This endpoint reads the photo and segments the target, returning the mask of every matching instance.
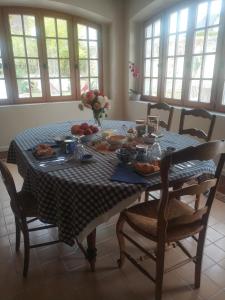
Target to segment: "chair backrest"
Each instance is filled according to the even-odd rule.
[[[158,226],[159,234],[163,235],[170,226],[180,224],[178,226],[188,224],[192,225],[198,223],[202,226],[207,226],[208,217],[215,195],[220,176],[225,162],[225,141],[216,141],[202,144],[195,147],[189,147],[169,155],[163,158],[161,164],[161,171],[160,171],[162,183],[162,190],[161,197],[158,208]],[[219,156],[219,161],[217,165],[215,174],[210,178],[203,180],[199,183],[194,184],[171,191],[169,188],[171,184],[169,177],[170,167],[180,163],[185,164],[185,162],[196,161],[205,161],[214,159]],[[181,215],[179,218],[169,219],[169,210],[171,202],[172,201],[177,198],[178,200],[181,196],[190,195],[200,195],[210,189],[205,205],[205,206],[195,210],[193,214]]]
[[[17,216],[17,217],[21,218],[21,211],[19,207],[18,208],[17,197],[17,193],[15,185],[14,180],[6,164],[1,160],[0,161],[0,173],[2,176],[2,178],[8,193],[10,197],[10,203],[13,211]]]
[[[174,109],[175,108],[171,106],[164,102],[158,102],[160,103],[153,104],[149,103],[148,106],[147,111],[147,115],[148,117],[151,113],[151,110],[154,109],[159,110],[163,110],[168,112],[168,117],[167,122],[166,122],[162,120],[159,121],[159,126],[163,128],[164,128],[169,131],[171,128],[172,121]]]
[[[182,109],[181,112],[180,122],[179,129],[179,133],[182,134],[189,134],[193,136],[197,137],[204,140],[205,141],[210,141],[211,139],[214,127],[216,118],[216,115],[212,114],[207,111],[203,109],[193,109],[189,110],[185,109]],[[187,116],[192,116],[201,118],[206,119],[207,119],[211,122],[210,123],[207,133],[201,129],[195,128],[190,128],[184,129],[184,124],[186,115]]]

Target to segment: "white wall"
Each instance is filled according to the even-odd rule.
[[[102,24],[103,32],[103,60],[104,88],[105,94],[109,96],[112,100],[111,104],[112,108],[110,112],[111,119],[124,119],[125,92],[124,87],[124,43],[125,45],[124,37],[125,33],[124,28],[124,1],[116,0],[57,0],[53,1],[49,0],[0,0],[0,5],[14,5],[29,6],[53,9],[84,17]],[[42,124],[76,118],[82,119],[81,113],[77,108],[78,102],[56,103],[42,104],[18,105],[7,107],[0,106],[0,151],[7,149],[10,142],[17,133],[24,129]]]

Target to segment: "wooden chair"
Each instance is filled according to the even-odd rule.
[[[179,129],[179,134],[188,134],[203,140],[207,142],[211,140],[212,135],[215,124],[216,119],[216,115],[214,115],[203,109],[193,109],[189,110],[185,109],[182,109],[181,113]],[[188,116],[192,116],[210,120],[210,122],[209,127],[207,132],[205,132],[201,129],[191,128],[184,129],[185,117]],[[197,210],[200,204],[200,196],[197,196],[197,198],[195,202],[195,207]],[[200,181],[203,179],[199,176],[198,181]]]
[[[13,178],[8,168],[4,162],[0,160],[0,172],[2,175],[3,181],[10,197],[10,204],[15,217],[16,235],[16,252],[18,252],[20,247],[20,236],[22,231],[24,239],[24,259],[23,276],[26,277],[28,272],[29,265],[30,249],[33,248],[54,244],[59,242],[59,240],[37,244],[30,245],[29,233],[32,232],[45,229],[48,229],[56,226],[52,224],[49,224],[41,226],[29,228],[28,225],[34,221],[38,220],[38,208],[36,199],[29,193],[21,191],[17,192]]]
[[[180,122],[179,129],[179,134],[189,134],[203,140],[207,142],[211,140],[212,135],[215,124],[216,119],[216,115],[212,114],[207,111],[203,109],[193,109],[189,110],[185,109],[182,109],[181,112]],[[209,128],[207,133],[205,132],[201,129],[192,128],[184,129],[185,117],[188,116],[192,116],[201,118],[206,119],[208,119],[210,122]]]
[[[160,171],[162,184],[162,191],[160,199],[141,203],[127,209],[121,213],[117,224],[117,233],[120,250],[120,258],[118,262],[119,267],[122,267],[126,258],[132,262],[136,267],[156,284],[155,293],[155,300],[162,300],[163,274],[187,263],[191,262],[195,262],[195,288],[200,288],[201,271],[203,252],[208,220],[210,211],[215,195],[218,183],[225,160],[225,141],[216,141],[207,143],[194,147],[190,147],[172,154],[163,158]],[[200,161],[213,159],[217,156],[220,156],[214,177],[205,181],[175,190],[169,190],[171,183],[169,180],[169,171],[172,164],[184,163],[193,160],[200,160]],[[127,251],[125,245],[125,239],[129,241],[145,254],[145,256],[155,261],[156,265],[156,273],[155,277],[151,274],[132,257]],[[173,243],[179,247],[187,257],[187,259],[170,268],[164,269],[165,246],[169,243]],[[205,206],[197,211],[185,203],[178,199],[183,196],[188,195],[198,195],[205,192],[208,188],[210,191]],[[150,240],[156,242],[156,251],[152,253],[146,249],[124,231],[124,226],[125,222],[139,234]],[[196,255],[192,256],[180,240],[193,236],[197,243],[197,250]],[[198,233],[198,238],[194,237]]]
[[[167,122],[166,122],[162,120],[159,121],[159,126],[169,131],[171,129],[171,125],[174,111],[174,107],[168,105],[167,103],[163,102],[158,102],[160,103],[153,104],[149,103],[147,109],[147,115],[148,117],[151,113],[151,110],[154,109],[166,111],[169,113]]]

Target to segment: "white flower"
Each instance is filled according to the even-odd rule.
[[[105,100],[104,96],[98,96],[98,101],[101,105],[101,107],[104,107],[106,101]]]

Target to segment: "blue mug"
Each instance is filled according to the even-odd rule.
[[[75,151],[76,145],[76,141],[72,139],[66,139],[63,141],[62,148],[64,153],[67,154],[73,154]]]

